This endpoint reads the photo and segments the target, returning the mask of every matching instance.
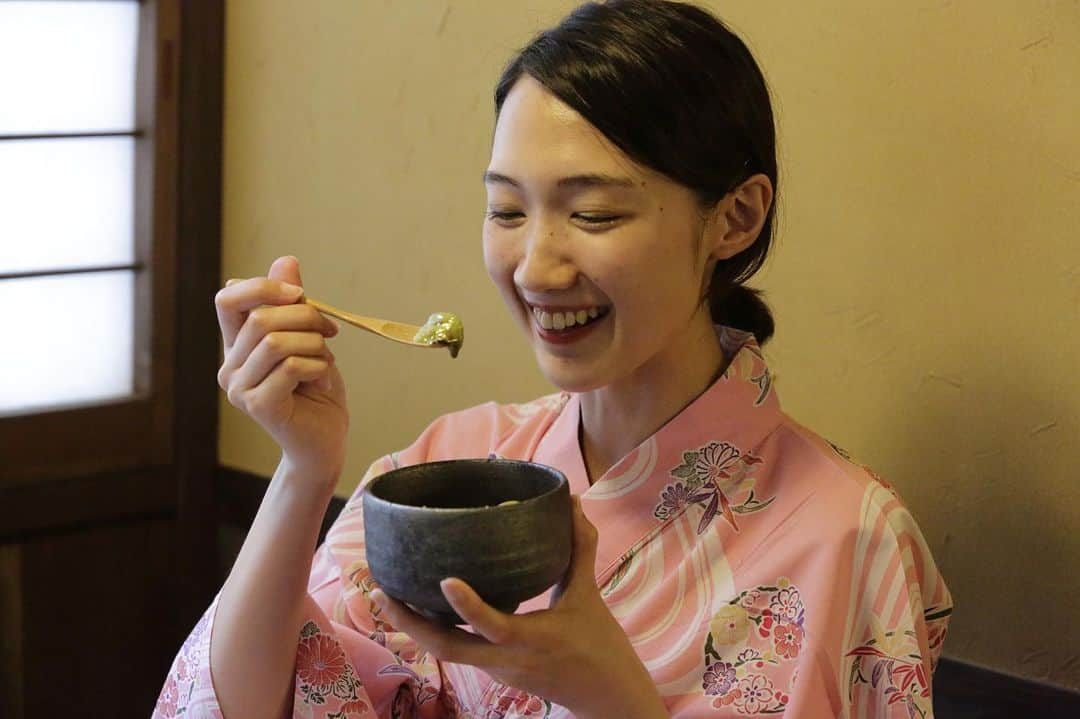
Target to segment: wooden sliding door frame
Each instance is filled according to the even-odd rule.
[[[223,1],[143,0],[139,3],[138,69],[136,78],[135,257],[135,396],[109,403],[0,417],[0,542],[18,542],[21,538],[132,519],[176,518],[175,572],[181,601],[180,616],[184,622],[215,588],[216,526],[213,492],[217,458],[217,367],[220,347],[212,301],[220,280],[220,246],[224,8]],[[71,371],[78,372],[78,357],[72,357]]]

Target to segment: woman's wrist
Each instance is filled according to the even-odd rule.
[[[275,484],[302,492],[320,499],[324,499],[328,503],[336,488],[341,472],[341,468],[334,470],[324,467],[310,467],[294,463],[287,453],[283,453],[280,461],[271,481],[271,487]]]
[[[609,691],[604,692],[601,706],[575,709],[573,714],[579,719],[610,719],[617,716],[621,719],[669,719],[670,715],[651,677],[642,664],[640,678],[623,680],[618,686],[608,687]]]
[[[578,719],[610,719],[615,716],[625,719],[670,719],[670,715],[658,694],[655,700],[643,705],[641,704],[619,708],[610,704],[603,709],[592,712],[574,712],[574,716]]]

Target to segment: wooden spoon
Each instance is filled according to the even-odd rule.
[[[309,297],[303,296],[300,301],[309,304],[321,313],[334,317],[352,325],[388,339],[404,344],[416,347],[433,348],[449,348],[452,356],[456,356],[461,344],[461,339],[444,341],[417,341],[417,337],[422,328],[421,326],[359,315],[348,312]]]

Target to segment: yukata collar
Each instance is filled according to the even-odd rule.
[[[643,545],[682,512],[677,503],[665,502],[665,490],[694,470],[693,464],[703,457],[715,467],[730,466],[733,471],[745,471],[746,463],[757,461],[753,452],[781,421],[781,412],[770,372],[753,334],[718,324],[716,331],[726,357],[732,358],[722,375],[689,405],[607,471],[590,487],[579,445],[580,395],[570,393],[560,412],[537,447],[533,460],[556,467],[567,475],[572,493],[581,495],[584,513],[599,530],[596,572],[598,583],[602,586],[628,555]]]

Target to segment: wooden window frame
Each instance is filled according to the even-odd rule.
[[[137,396],[107,403],[0,418],[0,542],[106,522],[156,518],[175,518],[177,549],[175,569],[184,578],[181,613],[202,608],[216,585],[213,570],[215,552],[213,487],[217,461],[218,390],[215,379],[221,349],[212,300],[220,282],[220,243],[224,37],[224,1],[140,0],[136,126],[144,130],[136,140],[136,264],[142,265],[136,276],[135,376]]]
[[[90,708],[112,700],[118,713],[134,716],[156,696],[172,657],[219,587],[215,493],[217,457],[219,334],[212,300],[220,282],[221,163],[225,11],[223,0],[140,0],[138,57],[154,59],[137,73],[136,148],[136,300],[135,354],[136,397],[102,404],[0,418],[0,715],[20,716],[39,704],[64,712],[71,696],[88,697]],[[134,686],[115,702],[100,666],[81,668],[93,661],[126,668]],[[91,594],[75,609],[67,598],[70,582]],[[123,623],[120,632],[101,630],[110,623]],[[57,681],[56,667],[71,668]]]
[[[170,464],[173,457],[172,414],[175,392],[173,360],[176,338],[177,243],[178,239],[179,101],[176,76],[180,46],[180,3],[176,0],[144,0],[139,7],[135,103],[134,234],[134,395],[101,403],[45,409],[41,411],[0,417],[0,489],[24,484]],[[77,358],[72,358],[71,371],[78,371]]]

